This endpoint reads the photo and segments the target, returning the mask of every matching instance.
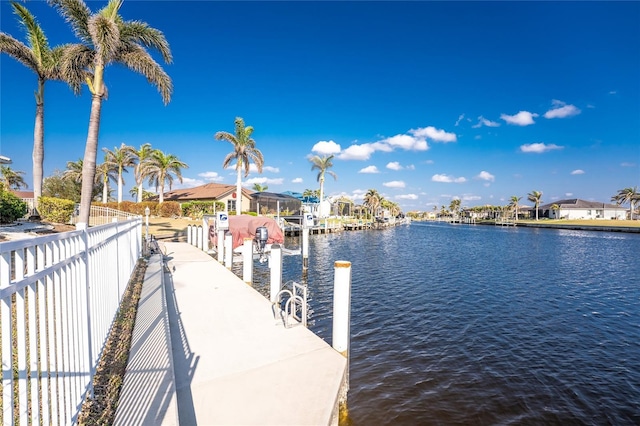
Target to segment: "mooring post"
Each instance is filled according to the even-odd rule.
[[[343,386],[340,393],[339,401],[341,411],[346,413],[346,403],[347,393],[349,389],[349,360],[350,338],[350,309],[351,305],[350,301],[351,293],[351,262],[347,261],[336,261],[334,264],[334,284],[333,313],[333,329],[332,344],[333,348],[347,358],[347,364]]]
[[[192,243],[192,230],[191,232],[192,225],[189,224],[187,228],[187,243],[190,244]]]
[[[217,241],[217,248],[216,246],[218,260],[222,265],[224,258],[225,235],[225,231],[221,229],[218,230]]]
[[[272,303],[276,303],[276,297],[278,293],[282,287],[282,281],[283,259],[281,246],[278,244],[273,244],[271,248],[271,253],[269,258],[270,276],[270,300]]]
[[[193,246],[197,246],[197,228],[194,224],[191,229],[192,231],[192,236],[191,243]]]
[[[302,237],[302,247],[303,273],[306,274],[308,269],[309,255],[309,236],[310,230],[308,227],[304,227]]]
[[[251,285],[252,283],[253,261],[253,238],[244,238],[243,247],[243,279],[246,284]]]
[[[225,259],[225,265],[228,269],[232,269],[233,255],[233,246],[232,233],[229,231],[225,233],[224,245]]]
[[[202,226],[198,226],[197,229],[197,239],[196,246],[200,249],[202,250],[203,248],[203,230]]]

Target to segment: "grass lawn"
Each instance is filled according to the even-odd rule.
[[[159,239],[182,236],[186,234],[187,229],[189,225],[198,226],[202,226],[202,220],[194,220],[186,218],[177,218],[177,219],[157,217],[149,217],[149,233]],[[145,219],[143,217],[143,234],[146,232],[144,223]]]

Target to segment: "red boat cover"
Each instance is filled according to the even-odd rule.
[[[229,223],[229,230],[232,234],[232,247],[235,249],[244,244],[244,239],[249,238],[254,239],[256,228],[266,226],[268,233],[268,237],[267,244],[284,244],[284,235],[282,231],[275,220],[271,218],[262,216],[258,217],[249,215],[228,215]],[[217,230],[213,224],[209,229],[209,238],[211,243],[217,247]]]

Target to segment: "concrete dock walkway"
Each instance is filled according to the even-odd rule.
[[[312,332],[301,326],[286,329],[281,320],[274,319],[271,302],[210,256],[188,243],[161,243],[166,266],[164,275],[174,371],[179,425],[338,425],[338,405],[347,367],[346,359]],[[170,424],[175,417],[168,415],[163,423]]]

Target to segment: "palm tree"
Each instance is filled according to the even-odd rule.
[[[118,182],[118,178],[115,170],[105,160],[105,162],[96,167],[96,181],[100,180],[102,183],[103,192],[102,199],[102,203],[105,204],[108,202],[110,191],[109,181]]]
[[[103,148],[105,155],[105,163],[107,167],[117,172],[118,196],[118,203],[122,202],[124,180],[123,177],[123,173],[128,172],[126,168],[136,165],[136,157],[133,152],[135,149],[122,143],[120,148],[114,147],[113,151],[108,150],[107,148]]]
[[[337,176],[333,171],[327,170],[333,166],[332,160],[334,157],[334,155],[320,157],[316,155],[309,160],[313,163],[311,170],[318,170],[317,181],[320,182],[320,204],[323,200],[324,188],[325,174],[329,173],[328,174],[334,177],[335,181],[337,178]]]
[[[215,139],[221,141],[226,141],[232,144],[234,150],[226,156],[223,162],[223,168],[227,168],[230,164],[232,160],[236,160],[236,164],[235,168],[237,174],[236,193],[239,204],[236,208],[237,213],[241,213],[242,209],[242,187],[241,183],[242,175],[242,171],[244,168],[244,176],[247,177],[250,170],[250,161],[253,161],[256,166],[259,173],[262,173],[264,161],[262,153],[256,147],[256,142],[251,136],[254,130],[253,126],[245,126],[244,120],[240,117],[236,117],[234,122],[235,124],[235,134],[223,131],[220,131],[215,134]]]
[[[454,215],[454,216],[458,216],[461,204],[461,200],[459,198],[455,198],[450,202],[449,209]]]
[[[10,166],[4,165],[0,165],[0,174],[2,178],[1,182],[3,183],[5,187],[9,189],[13,188],[18,190],[22,188],[27,188],[28,184],[24,180],[22,176],[26,173],[22,171],[17,171],[13,170]]]
[[[372,216],[376,214],[377,210],[380,206],[382,198],[376,189],[369,189],[365,195],[363,200],[365,205],[369,208]]]
[[[640,201],[640,193],[638,193],[638,187],[637,186],[633,187],[630,187],[618,190],[617,194],[610,199],[620,205],[628,202],[630,205],[630,219],[633,220],[633,215],[635,203],[636,201]]]
[[[35,93],[36,108],[32,157],[33,163],[33,188],[34,192],[33,209],[34,216],[38,216],[38,201],[42,194],[44,153],[44,87],[46,82],[50,80],[65,80],[60,71],[61,62],[65,52],[71,49],[72,45],[64,45],[51,48],[43,30],[35,18],[24,5],[14,1],[11,4],[20,22],[25,29],[27,34],[28,45],[21,42],[6,33],[0,32],[0,51],[7,54],[33,71],[37,77],[37,89]],[[74,90],[77,95],[79,92],[79,82],[76,82]],[[82,77],[79,73],[76,78]]]
[[[115,63],[123,65],[131,70],[141,74],[152,84],[158,88],[165,105],[169,103],[173,89],[171,79],[146,49],[152,48],[158,50],[166,63],[170,63],[172,58],[169,46],[162,32],[141,21],[125,21],[118,13],[124,1],[120,0],[110,0],[104,8],[93,14],[83,0],[48,0],[68,22],[79,39],[84,43],[69,50],[66,56],[74,60],[63,60],[62,74],[79,87],[78,76],[88,71],[92,71],[92,78],[86,81],[92,96],[91,108],[88,131],[84,154],[82,188],[79,222],[87,225],[89,221],[92,186],[96,170],[96,162],[101,111],[102,102],[106,95],[106,89],[104,81],[104,73],[107,66]]]
[[[539,220],[538,215],[538,208],[541,202],[542,192],[540,191],[532,191],[532,192],[528,194],[528,200],[534,203],[534,206],[536,214],[536,221]]]
[[[136,183],[137,199],[138,203],[142,202],[144,198],[144,194],[143,183],[145,178],[147,177],[145,168],[154,151],[152,148],[150,143],[146,143],[141,145],[139,150],[132,149],[132,153],[136,158],[137,163],[134,168],[134,174]]]
[[[268,186],[266,185],[262,185],[258,183],[254,183],[253,188],[254,191],[259,192],[263,192],[268,190]]]
[[[513,195],[515,196],[511,196],[510,201],[510,206],[512,206],[514,208],[515,212],[515,220],[518,220],[518,215],[519,201],[520,201],[522,197],[520,197]]]
[[[165,154],[159,150],[154,150],[153,154],[149,160],[145,168],[150,185],[154,185],[157,193],[159,187],[159,203],[164,202],[164,192],[165,182],[168,182],[169,186],[169,190],[171,190],[174,179],[173,174],[177,177],[180,183],[182,183],[181,169],[188,168],[187,164],[181,161],[174,154]]]
[[[150,199],[154,196],[154,193],[150,192],[151,191],[142,190],[142,201],[146,201]],[[129,192],[132,197],[133,198],[137,199],[139,192],[139,190],[137,186],[135,186],[131,188]]]
[[[83,161],[84,160],[80,159],[76,161],[67,161],[67,168],[62,174],[62,179],[66,181],[71,182],[80,186],[80,192],[82,187],[83,181]],[[91,199],[93,200],[102,191],[102,186],[97,184],[103,183],[103,176],[95,173],[94,178],[92,185]],[[108,183],[106,186],[108,187]]]
[[[554,215],[557,220],[559,217],[559,213],[560,207],[559,205],[554,203],[554,204],[551,205],[551,210],[554,211]]]

